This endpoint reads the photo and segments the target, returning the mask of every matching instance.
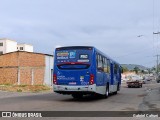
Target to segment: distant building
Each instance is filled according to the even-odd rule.
[[[12,52],[18,51],[22,51],[33,52],[33,46],[28,44],[19,44],[15,41],[5,38],[1,38],[3,39],[0,39],[0,55]]]
[[[20,51],[34,52],[33,51],[33,46],[28,44],[18,44],[17,46],[17,50]]]
[[[3,54],[5,54],[11,52],[17,51],[17,42],[12,40],[6,39],[0,39],[0,55]]]

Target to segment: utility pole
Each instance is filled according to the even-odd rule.
[[[156,59],[157,57],[156,64],[157,62],[156,67],[156,73],[158,77],[158,71],[159,73],[158,69],[159,63],[159,57],[160,55],[155,55]]]
[[[153,32],[153,34],[160,34],[160,32],[155,32],[157,33]]]
[[[160,55],[157,54],[155,57],[157,57],[156,64],[157,62],[156,72],[158,78],[158,74],[159,70],[158,72],[159,61],[159,57]],[[158,35],[160,35],[160,34],[159,30],[158,32],[153,32],[153,34]]]

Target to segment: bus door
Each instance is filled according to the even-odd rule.
[[[120,76],[119,75],[119,68],[117,64],[114,64],[114,85],[117,85],[119,81]]]
[[[110,63],[109,59],[105,58],[103,58],[103,63],[104,67],[103,65],[104,71],[104,85],[106,85],[108,81],[109,83],[110,81]]]
[[[110,79],[111,81],[110,82],[112,86],[114,83],[114,66],[112,62],[111,64],[110,70],[111,74],[111,78]]]

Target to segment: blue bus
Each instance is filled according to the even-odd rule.
[[[54,63],[53,84],[53,88],[54,92],[62,94],[69,94],[73,96],[73,98],[79,98],[83,97],[83,95],[91,94],[92,95],[100,95],[105,97],[106,98],[110,95],[108,94],[115,93],[115,94],[120,90],[121,82],[121,73],[122,69],[121,65],[100,51],[94,47],[90,46],[71,46],[67,47],[62,47],[56,48],[54,58]]]

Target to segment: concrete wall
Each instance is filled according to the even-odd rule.
[[[0,46],[0,51],[3,51],[3,54],[11,52],[17,51],[17,43],[18,42],[7,39],[0,39],[0,43],[3,43],[3,46]]]
[[[0,52],[1,50],[4,54],[5,50],[6,52],[5,48],[5,44],[6,44],[4,40],[0,40],[0,43],[3,43],[3,46],[0,46]]]
[[[24,44],[18,44],[17,46],[19,51],[22,51],[33,52],[33,46],[32,45]],[[20,50],[20,47],[23,47],[23,50]]]
[[[52,83],[53,79],[53,56],[45,56],[45,73],[44,80],[44,84],[51,86],[52,86],[53,82]]]
[[[32,52],[33,52],[33,46],[29,45],[25,45],[25,51]]]
[[[17,51],[17,42],[9,40],[6,40],[6,52],[4,53],[7,53]]]

